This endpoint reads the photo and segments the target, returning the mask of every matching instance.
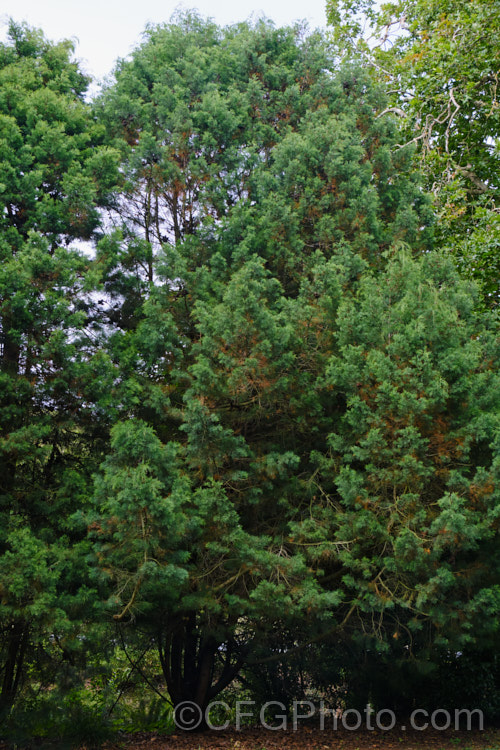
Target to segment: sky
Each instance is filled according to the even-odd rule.
[[[253,14],[258,16],[265,15],[279,25],[290,24],[298,20],[307,20],[312,28],[325,26],[325,0],[251,0],[140,0],[44,0],[2,0],[0,8],[0,40],[5,41],[8,18],[12,17],[16,21],[27,21],[29,25],[41,28],[48,39],[55,41],[64,38],[72,38],[76,43],[76,57],[82,61],[84,71],[100,80],[110,73],[116,60],[121,57],[126,57],[141,39],[141,34],[148,22],[155,23],[167,22],[176,9],[197,9],[202,15],[212,17],[218,24],[225,25],[245,20]]]

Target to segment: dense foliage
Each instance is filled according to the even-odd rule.
[[[64,653],[66,634],[79,632],[90,612],[85,580],[87,545],[84,527],[77,528],[70,520],[71,514],[88,504],[91,491],[90,474],[100,461],[101,441],[91,405],[84,402],[82,394],[93,354],[84,302],[90,260],[81,252],[68,246],[72,240],[90,238],[99,221],[97,206],[105,204],[118,170],[108,147],[100,145],[98,133],[83,99],[88,82],[71,59],[72,47],[66,43],[50,45],[39,32],[11,23],[9,42],[0,48],[0,155],[1,210],[0,330],[1,334],[0,403],[1,424],[0,575],[1,682],[0,711],[12,704],[30,651],[44,652],[44,641],[50,633]]]
[[[405,710],[422,692],[420,675],[456,672],[453,653],[480,654],[483,664],[498,645],[499,577],[498,525],[499,421],[498,331],[475,286],[460,275],[433,233],[433,207],[394,119],[380,115],[389,105],[385,93],[360,66],[339,66],[322,36],[261,22],[224,28],[189,14],[146,32],[143,44],[116,68],[115,79],[91,105],[84,102],[87,82],[70,58],[70,45],[50,45],[40,33],[14,24],[0,52],[2,263],[0,274],[1,394],[0,598],[2,705],[5,717],[46,699],[55,684],[76,690],[91,676],[101,686],[91,708],[110,718],[124,692],[139,678],[175,705],[189,699],[204,707],[238,678],[257,695],[290,701],[307,685],[327,695],[343,687],[345,705],[377,700],[382,691],[373,674],[380,664],[395,664],[394,682],[406,675]]]
[[[498,215],[500,108],[498,97],[500,50],[497,40],[500,29],[500,18],[497,0],[399,0],[381,5],[370,0],[328,0],[327,7],[337,52],[343,57],[361,59],[389,92],[389,104],[384,111],[385,116],[398,116],[401,122],[401,143],[413,142],[417,145],[418,167],[424,174],[427,188],[433,192],[440,245],[454,257],[463,274],[479,280],[487,306],[498,305],[500,269],[498,265],[500,228]]]

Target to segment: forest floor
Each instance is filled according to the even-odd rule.
[[[197,734],[178,732],[170,736],[151,733],[134,734],[116,741],[105,743],[102,750],[178,750],[396,750],[470,750],[500,750],[500,730],[468,731],[418,731],[410,730],[374,731],[321,730],[304,726],[295,731],[289,730],[272,731],[261,728],[254,729],[211,731]]]

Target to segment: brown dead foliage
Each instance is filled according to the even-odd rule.
[[[260,728],[246,728],[239,731],[231,729],[198,733],[185,733],[180,731],[170,736],[151,733],[139,733],[105,744],[103,750],[190,750],[397,750],[500,750],[500,730],[468,731],[438,731],[430,730],[421,731],[397,729],[390,731],[348,731],[344,729],[333,730],[327,727],[323,730],[302,725],[296,732],[290,729],[273,731]]]

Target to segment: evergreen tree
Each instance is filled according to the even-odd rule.
[[[104,267],[110,258],[107,287],[123,310],[129,298],[132,311],[112,340],[111,355],[120,374],[113,388],[121,419],[113,430],[112,448],[97,484],[94,527],[100,564],[117,586],[110,604],[119,623],[138,623],[154,634],[172,701],[194,700],[202,709],[262,648],[268,634],[300,632],[296,645],[381,622],[375,634],[391,639],[400,622],[416,630],[438,623],[443,641],[462,643],[474,621],[495,604],[497,571],[484,581],[474,571],[494,550],[495,522],[494,459],[496,351],[487,323],[475,319],[474,298],[442,258],[430,253],[429,204],[413,171],[410,149],[394,149],[400,136],[390,119],[377,117],[384,105],[380,91],[360,69],[333,70],[320,38],[302,41],[296,32],[261,25],[222,30],[191,17],[150,31],[146,44],[118,70],[116,86],[106,93],[103,116],[111,118],[120,101],[130,112],[120,118],[126,171],[148,162],[152,183],[131,181],[145,201],[139,228],[131,229],[127,212],[131,193],[124,195],[122,233],[100,243]],[[161,82],[174,78],[184,97],[185,162],[178,173],[179,146],[166,108],[159,126]],[[316,61],[293,119],[277,117],[276,110],[302,83],[296,60]],[[215,147],[214,96],[221,121],[239,121],[230,140]],[[210,70],[188,77],[184,67],[208,45]],[[154,182],[166,230],[144,219],[155,202],[145,198]],[[189,221],[172,215],[175,190],[189,197]],[[257,112],[247,104],[256,82],[267,87]],[[475,542],[454,528],[473,523]],[[477,511],[469,501],[477,486],[482,499]],[[138,261],[137,249],[147,253],[152,271]],[[242,174],[231,160],[237,152],[246,164]],[[481,400],[464,400],[467,392],[480,394]],[[218,190],[230,200],[217,204]],[[152,160],[144,152],[146,132]]]
[[[89,261],[83,252],[67,247],[73,239],[89,239],[99,223],[98,204],[107,202],[110,188],[116,180],[116,160],[109,148],[100,146],[84,96],[88,82],[71,59],[71,43],[50,44],[39,31],[11,22],[8,41],[0,46],[0,258],[0,425],[0,598],[0,650],[1,668],[0,711],[10,708],[20,685],[27,654],[49,634],[56,639],[67,658],[71,658],[65,637],[71,634],[71,618],[81,618],[91,592],[85,590],[85,528],[73,522],[71,515],[88,501],[90,470],[102,437],[82,393],[90,372],[89,358],[94,350],[85,307]]]
[[[274,679],[273,665],[287,655],[289,675],[337,642],[370,647],[372,666],[396,658],[447,660],[457,650],[491,651],[498,643],[499,576],[498,531],[499,414],[498,333],[493,316],[482,311],[476,286],[461,279],[445,253],[432,251],[432,211],[412,158],[422,139],[401,148],[401,133],[387,111],[395,108],[368,74],[354,64],[338,68],[321,36],[262,22],[223,28],[188,13],[169,24],[148,28],[142,45],[116,68],[116,77],[91,108],[84,100],[88,82],[71,58],[71,43],[50,44],[39,32],[13,22],[0,54],[0,714],[11,710],[28,662],[40,668],[52,648],[70,665],[107,590],[107,611],[128,642],[142,629],[157,649],[173,705],[189,699],[202,709],[245,668],[271,681],[287,700],[294,696]],[[482,153],[496,115],[468,98],[472,88],[484,104],[489,73],[479,81],[472,61],[459,110],[442,123],[431,77],[412,80],[420,105],[433,106],[435,162],[426,161],[427,172],[458,167],[460,184],[441,182],[440,197],[463,188],[469,216],[491,220],[494,152]],[[467,11],[461,4],[437,23],[435,2],[408,3],[411,32],[384,58],[402,78],[420,66],[396,55],[428,49],[420,25],[424,16],[442,63],[459,36],[448,33]],[[481,122],[479,143],[466,142],[472,171],[457,158],[468,120]],[[474,245],[484,229],[476,222],[471,233],[462,222],[455,236]],[[463,39],[479,24],[480,4],[470,3]],[[470,196],[478,180],[486,186],[484,205]],[[95,259],[74,245],[80,239],[96,245]],[[451,71],[445,96],[456,98],[459,87]],[[330,660],[336,670],[348,651],[346,646]],[[490,47],[483,43],[484,64],[491,62]],[[417,102],[402,104],[413,118]],[[367,1],[346,5],[370,11]]]
[[[456,650],[474,642],[491,644],[498,635],[498,620],[492,616],[498,609],[498,437],[499,433],[498,338],[492,317],[477,318],[475,291],[459,280],[450,261],[438,254],[429,254],[416,261],[403,252],[393,258],[382,275],[363,277],[357,296],[343,300],[338,315],[337,351],[325,368],[325,384],[345,398],[346,410],[326,439],[330,450],[318,458],[319,482],[337,511],[331,514],[319,503],[312,507],[310,517],[298,527],[306,544],[314,533],[319,543],[314,553],[341,567],[343,588],[360,613],[372,618],[380,614],[377,626],[387,639],[398,639],[409,648],[429,649],[433,644]]]

